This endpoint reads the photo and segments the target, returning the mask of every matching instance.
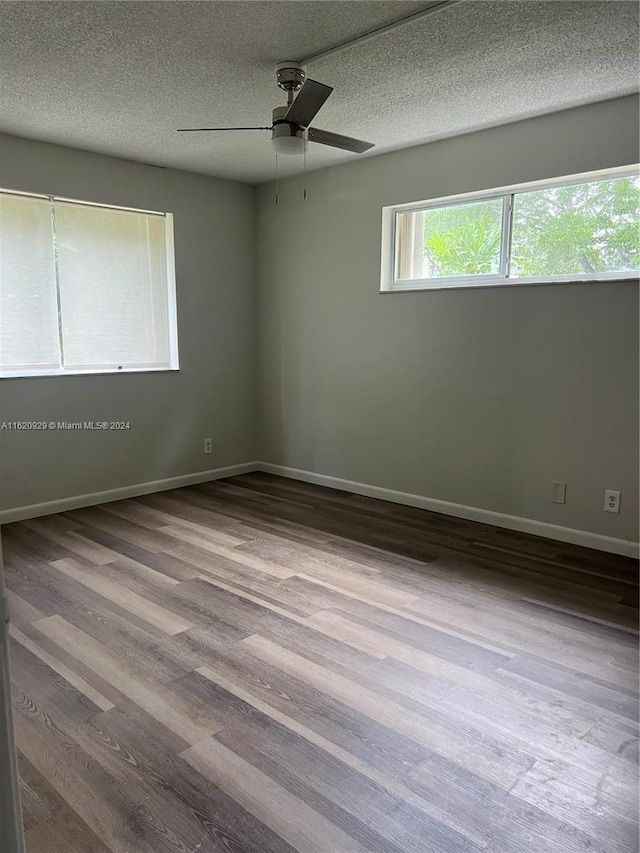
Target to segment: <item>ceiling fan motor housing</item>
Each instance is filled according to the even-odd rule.
[[[278,87],[288,92],[297,92],[302,86],[305,80],[306,75],[300,64],[294,61],[286,61],[279,63],[276,67],[276,77]]]
[[[285,117],[289,109],[288,105],[274,108],[272,112],[273,130],[278,132],[277,136],[295,136],[302,133],[302,128],[293,122],[287,120]]]

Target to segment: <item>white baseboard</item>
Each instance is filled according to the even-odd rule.
[[[210,481],[259,470],[259,463],[253,462],[239,464],[170,478],[131,485],[115,489],[87,494],[26,506],[0,511],[0,524],[8,523],[100,504]]]
[[[640,555],[640,544],[635,542],[515,516],[398,491],[330,476],[263,462],[259,462],[256,467],[262,471],[289,478],[346,491],[362,495],[483,523],[594,549],[636,558]]]
[[[636,558],[640,555],[639,543],[529,519],[398,491],[321,474],[264,462],[249,462],[200,472],[47,502],[0,511],[0,524],[8,523],[124,499],[257,471],[261,471],[289,478],[431,511],[599,550]]]

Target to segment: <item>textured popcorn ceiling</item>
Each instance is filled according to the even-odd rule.
[[[275,165],[268,132],[187,135],[174,132],[177,127],[270,124],[272,108],[285,102],[275,83],[275,62],[312,55],[433,4],[428,2],[303,0],[240,2],[32,2],[0,2],[0,51],[2,130],[13,134],[155,164],[256,183],[273,178]],[[355,155],[310,144],[307,169],[353,159],[633,92],[638,84],[638,8],[636,3],[526,0],[463,0],[412,23],[309,64],[307,74],[336,88],[315,122],[321,128],[373,141],[376,146],[369,154]],[[280,158],[281,174],[302,170],[302,158]]]

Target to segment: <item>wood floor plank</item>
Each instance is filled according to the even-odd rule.
[[[593,837],[607,837],[621,853],[636,853],[638,846],[637,818],[638,820],[638,784],[631,784],[606,791],[607,777],[599,774],[587,774],[561,762],[537,761],[518,782],[510,792],[511,796],[532,804],[561,820],[583,830]]]
[[[225,548],[232,548],[243,545],[246,539],[220,531],[213,530],[182,520],[172,519],[170,523],[160,528],[160,532],[165,533],[174,539],[206,548],[218,546]]]
[[[261,517],[246,512],[238,520],[236,529],[239,535],[244,535],[247,539],[259,538],[263,535],[276,536],[289,542],[316,547],[324,546],[330,537],[327,535],[300,524],[282,519],[266,521]],[[328,555],[323,547],[323,554]]]
[[[507,588],[504,595],[498,597],[494,588],[484,593],[467,582],[456,583],[454,578],[440,572],[436,574],[436,567],[431,565],[426,580],[429,586],[428,602],[434,614],[444,621],[451,616],[456,623],[485,623],[487,619],[500,615],[502,623],[514,633],[529,636],[529,631],[543,632],[542,639],[550,638],[554,642],[576,642],[589,644],[597,648],[611,644],[617,649],[620,644],[637,645],[637,625],[621,628],[620,623],[622,614],[619,605],[611,605],[616,621],[605,625],[604,620],[596,621],[590,618],[583,605],[580,610],[563,607],[562,597],[555,594],[555,602],[535,601],[513,588]],[[598,612],[606,612],[606,605],[601,602]],[[584,627],[590,627],[586,633]],[[589,624],[585,626],[585,618]]]
[[[364,602],[360,601],[349,606],[348,611],[337,608],[333,611],[348,619],[356,625],[360,625],[395,640],[460,664],[477,672],[491,672],[499,667],[508,665],[514,655],[490,650],[469,640],[454,635],[444,630],[439,630],[423,623],[417,623],[398,614],[376,608]]]
[[[173,586],[178,584],[180,580],[165,573],[157,570],[147,565],[139,563],[126,557],[122,557],[111,562],[110,567],[110,571],[117,573],[114,577],[129,577],[139,581],[144,584],[147,583],[154,586],[160,587]]]
[[[583,853],[594,850],[612,852],[618,848],[606,841],[602,842],[580,829],[523,800],[518,799],[477,777],[461,775],[458,769],[430,763],[425,763],[411,772],[405,782],[428,800],[438,803],[443,810],[457,812],[460,801],[464,803],[465,817],[471,827],[484,838],[489,851],[522,850],[532,853],[549,853],[556,850],[565,853]],[[451,791],[451,786],[459,789],[457,795]]]
[[[359,758],[355,750],[347,750],[325,737],[314,729],[289,716],[228,677],[219,667],[204,666],[196,670],[199,674],[259,711],[280,725],[291,734],[302,738],[380,787],[389,793],[412,805],[416,809],[431,819],[451,828],[463,836],[468,837],[463,822],[447,815],[435,805],[415,793],[388,770],[381,770],[374,766],[373,755],[367,756],[368,761]],[[476,841],[476,837],[472,836],[468,840]]]
[[[295,590],[298,594],[304,593],[316,606],[315,614],[320,611],[356,613],[362,612],[371,613],[366,608],[373,603],[366,597],[358,596],[344,589],[338,591],[316,578],[298,576],[288,581],[288,587]],[[512,657],[512,653],[484,638],[474,635],[470,638],[468,630],[450,623],[445,624],[440,621],[414,613],[406,608],[399,608],[377,602],[374,606],[377,614],[389,614],[422,626],[438,631],[467,642],[472,641],[474,645],[502,656]]]
[[[325,569],[337,571],[343,576],[357,575],[369,579],[379,574],[379,570],[371,566],[356,564],[352,561],[325,551],[324,543],[313,543],[292,541],[289,532],[284,533],[263,523],[260,529],[256,529],[243,545],[238,545],[238,550],[244,553],[252,553],[273,561],[297,571],[302,563],[311,570],[316,569],[320,572]],[[244,530],[250,529],[245,523]]]
[[[40,534],[46,539],[63,546],[68,550],[84,558],[97,565],[105,565],[119,558],[118,553],[85,539],[74,530],[66,530],[67,523],[59,524],[57,516],[25,521],[21,524],[27,529]]]
[[[138,804],[135,815],[141,836],[154,849],[177,851],[194,850],[216,853],[225,849],[211,838],[198,815],[193,810],[184,808],[183,798],[186,792],[171,783],[167,768],[172,756],[167,753],[161,775],[148,764],[139,746],[140,740],[145,737],[144,732],[139,730],[135,738],[118,738],[108,734],[102,726],[103,719],[74,729],[74,739],[82,750],[114,780],[114,785],[121,790],[135,791]],[[153,721],[149,719],[148,724],[153,727]]]
[[[128,518],[120,518],[99,507],[91,507],[86,509],[73,510],[65,513],[65,517],[81,524],[78,533],[89,529],[93,533],[99,531],[111,537],[117,541],[128,543],[136,547],[141,547],[153,553],[162,550],[164,546],[172,544],[171,538],[157,531],[151,531],[133,521]]]
[[[25,840],[27,853],[33,850],[45,850],[49,853],[110,853],[111,848],[107,847],[99,837],[88,826],[26,757],[23,753],[18,753],[19,770],[21,782],[20,793],[25,832]]]
[[[629,674],[626,679],[626,686],[616,688],[600,679],[593,679],[582,677],[576,672],[563,667],[555,667],[530,656],[523,655],[514,658],[499,668],[505,673],[513,673],[522,677],[553,687],[561,692],[581,698],[593,705],[616,713],[632,720],[639,720],[638,697],[635,681]]]
[[[496,729],[511,737],[515,735],[529,745],[529,749],[538,752],[557,743],[559,736],[566,736],[573,740],[580,740],[589,732],[600,718],[600,711],[570,700],[549,702],[529,695],[526,690],[520,692],[510,687],[504,694],[502,684],[496,683],[494,689],[479,690],[464,682],[432,676],[424,679],[419,671],[392,658],[386,658],[370,667],[361,677],[357,672],[351,677],[359,683],[363,676],[367,685],[372,684],[379,691],[391,690],[400,699],[409,699],[435,711],[445,712],[452,708],[465,718],[474,719],[490,731]]]
[[[181,559],[175,555],[170,555],[164,552],[158,553],[145,552],[139,555],[134,559],[122,554],[120,560],[137,565],[143,565],[153,569],[157,572],[164,574],[171,579],[178,581],[187,580],[197,576],[201,573],[193,564]]]
[[[196,671],[207,676],[215,674],[217,680],[223,679],[228,690],[233,691],[230,685],[235,685],[309,729],[316,731],[321,737],[380,770],[394,774],[399,778],[412,767],[427,759],[430,753],[427,748],[392,728],[371,718],[320,690],[295,678],[278,667],[272,666],[257,658],[240,644],[239,648],[222,648],[216,658]]]
[[[168,636],[153,624],[139,617],[136,612],[122,607],[118,604],[98,594],[83,584],[53,569],[52,565],[37,557],[27,557],[24,551],[15,551],[13,543],[4,549],[6,575],[5,579],[7,587],[29,605],[40,611],[44,616],[73,614],[80,612],[104,615],[111,614],[160,637]],[[104,577],[108,581],[111,575],[103,569]]]
[[[190,748],[181,754],[197,771],[222,789],[295,848],[306,853],[325,853],[329,850],[339,853],[367,853],[366,849],[351,836],[276,783],[270,778],[218,741],[213,739]],[[290,820],[291,813],[296,815],[295,822]]]
[[[306,654],[315,653],[356,670],[364,669],[384,655],[369,654],[342,643],[323,633],[316,631],[306,624],[306,617],[309,613],[300,614],[280,606],[271,599],[247,590],[243,586],[235,584],[231,585],[211,577],[202,577],[203,581],[282,617],[281,620],[269,620],[269,634],[287,644],[304,645]],[[253,634],[256,627],[255,621],[250,620],[246,624],[243,636],[237,639],[242,639]],[[316,608],[311,608],[311,613],[316,612]]]
[[[200,570],[219,572],[225,566],[233,570],[233,564],[237,564],[240,572],[244,566],[266,576],[273,576],[281,579],[290,577],[296,573],[291,570],[267,560],[243,553],[238,550],[214,545],[210,543],[206,549],[190,544],[181,544],[167,549],[166,554],[176,556]]]
[[[286,582],[290,579],[276,583],[262,580],[255,577],[247,577],[243,572],[238,578],[227,578],[211,571],[200,575],[201,579],[216,586],[233,591],[249,599],[263,604],[276,612],[304,618],[317,612],[324,608],[300,594]]]
[[[73,725],[93,717],[100,713],[101,708],[54,669],[44,663],[39,656],[14,640],[11,640],[11,656],[13,663],[11,675],[13,689],[29,695],[39,707],[46,708],[48,717],[59,725],[63,725],[67,720]]]
[[[109,607],[102,606],[102,602],[96,595],[96,601],[88,607],[66,610],[61,614],[68,622],[103,646],[108,652],[119,660],[130,670],[158,682],[167,683],[192,669],[194,665],[194,656],[180,644],[172,642],[168,639],[184,635],[169,635],[147,622],[135,623],[130,619],[126,619]],[[32,624],[31,636],[38,637],[37,621]]]
[[[83,662],[100,672],[102,676],[124,694],[143,708],[159,722],[177,734],[188,743],[196,743],[207,738],[218,730],[218,724],[211,720],[199,719],[200,715],[191,715],[180,709],[177,696],[171,695],[159,684],[151,686],[142,682],[138,674],[132,674],[123,666],[122,662],[108,654],[105,648],[61,617],[51,616],[35,624],[38,630]]]
[[[18,595],[10,588],[5,588],[5,593],[8,603],[10,618],[13,625],[19,627],[27,627],[34,621],[44,618],[45,614],[34,607]]]
[[[496,689],[486,677],[472,669],[468,669],[452,661],[446,668],[444,662],[435,655],[423,649],[418,649],[411,645],[395,638],[371,629],[360,623],[354,623],[350,619],[332,611],[325,611],[309,617],[305,620],[307,624],[357,648],[370,653],[380,653],[393,657],[429,674],[447,673],[451,676],[458,675],[459,680],[478,685],[482,689]],[[612,668],[609,661],[601,667],[593,667],[596,673],[607,674]],[[616,681],[620,681],[629,684],[629,673],[616,671]],[[592,668],[587,665],[581,665],[580,671]],[[503,666],[502,671],[507,675],[509,671]]]
[[[459,850],[467,849],[467,841],[474,847],[485,847],[483,836],[470,833],[467,827],[463,828],[452,814],[444,824],[431,812],[427,804],[387,778],[382,783],[370,768],[360,766],[350,755],[342,756],[329,745],[329,752],[315,739],[307,740],[305,730],[294,730],[272,715],[273,709],[264,709],[266,713],[239,698],[208,678],[203,681],[209,685],[209,692],[218,701],[224,701],[231,710],[224,727],[215,737],[238,754],[346,830],[369,850],[394,853],[399,850],[393,840],[398,832],[379,834],[368,829],[379,816],[395,811],[409,799],[414,810],[413,823],[423,831],[426,837],[455,841]]]
[[[584,621],[588,621],[590,634],[594,629],[594,625],[602,625],[615,631],[614,636],[619,636],[619,632],[626,632],[635,636],[639,635],[637,612],[631,608],[626,608],[620,605],[614,605],[609,608],[601,602],[597,605],[587,609],[583,606],[579,609],[563,606],[561,602],[552,603],[538,600],[531,597],[524,597],[521,601],[522,606],[528,605],[534,612],[540,608],[547,612],[551,610],[573,619],[575,624],[575,620],[580,620],[577,624],[578,628],[584,630]]]
[[[614,720],[604,715],[590,729],[584,737],[585,742],[593,744],[615,755],[619,756],[636,764],[640,764],[640,734],[637,726],[627,725]]]
[[[169,513],[153,506],[145,506],[137,500],[122,501],[108,504],[104,507],[105,511],[122,519],[131,520],[145,528],[162,531],[163,528],[169,525],[184,532],[191,531],[200,535],[208,534],[220,544],[227,544],[231,547],[246,540],[244,536],[236,537],[233,532],[240,525],[237,520],[228,518],[205,511],[199,514],[194,509],[189,512],[201,520],[176,515],[176,508],[183,512],[189,513],[188,506],[174,497],[170,505],[174,511]],[[162,496],[166,502],[168,494],[178,494],[174,493],[166,493]]]
[[[533,758],[525,753],[519,754],[516,749],[511,749],[507,760],[501,746],[486,738],[478,728],[475,732],[471,726],[466,737],[458,735],[451,727],[426,719],[391,700],[383,698],[373,691],[363,687],[354,692],[352,682],[345,678],[286,650],[267,639],[254,635],[241,643],[260,659],[321,690],[346,705],[409,738],[439,755],[450,754],[455,761],[468,769],[509,789],[531,765]]]
[[[39,631],[36,626],[37,620],[32,624],[24,627],[25,634],[35,643],[55,659],[59,661],[71,671],[75,673],[94,688],[109,702],[115,707],[128,700],[126,696],[102,677],[100,673],[75,657]]]
[[[39,658],[48,666],[55,671],[89,699],[95,705],[104,711],[108,710],[114,707],[112,703],[83,678],[24,634],[14,626],[10,627],[10,637]]]
[[[527,570],[535,576],[554,578],[576,582],[577,580],[585,586],[602,593],[609,593],[622,596],[631,592],[635,585],[635,579],[630,578],[626,570],[618,572],[614,569],[601,573],[584,568],[567,568],[555,561],[537,557],[489,546],[485,543],[479,543],[474,547],[470,548],[468,553],[480,556],[485,559],[489,558],[492,564],[503,569],[514,568]]]
[[[162,512],[171,517],[198,524],[204,527],[223,531],[233,527],[237,524],[238,520],[226,505],[222,504],[223,512],[218,512],[216,507],[211,500],[200,501],[197,497],[198,493],[197,486],[189,489],[179,489],[157,494],[151,494],[138,497],[133,505],[137,507],[141,506]]]
[[[155,726],[152,718],[132,702],[125,706],[103,714],[94,721],[95,733],[102,742],[102,749],[110,752],[110,762],[126,763],[146,783],[153,782],[173,799],[173,810],[181,806],[185,815],[197,821],[216,853],[294,853],[293,848],[283,839],[268,828],[223,791],[193,769],[179,754],[184,744],[166,729]]]
[[[93,573],[72,560],[57,560],[50,563],[54,568],[86,586],[90,589],[122,607],[133,612],[140,618],[158,627],[169,634],[175,634],[193,627],[191,623],[184,620],[169,611],[130,591],[122,588],[118,583]]]
[[[225,478],[225,480],[207,484],[201,484],[201,489],[208,494],[222,494],[227,502],[231,496],[238,498],[242,501],[270,508],[275,505],[279,506],[289,504],[295,507],[301,507],[313,508],[317,503],[317,498],[306,499],[302,494],[293,494],[286,487],[274,489],[255,487],[255,482],[250,482],[241,476]]]
[[[484,612],[478,608],[447,602],[438,597],[432,602],[418,601],[408,605],[406,609],[433,617],[437,610],[436,620],[444,624],[469,625],[469,634],[498,640],[508,650],[515,650],[526,653],[533,647],[538,655],[556,663],[563,664],[585,673],[602,677],[604,675],[615,684],[628,683],[628,676],[610,665],[611,658],[616,646],[613,640],[608,642],[596,637],[592,639],[588,636],[582,642],[574,629],[552,630],[541,619],[537,625],[535,621],[515,618],[506,614],[502,608],[496,606],[496,613]],[[626,635],[623,642],[627,642]]]
[[[305,571],[298,574],[303,578],[322,580],[330,588],[340,591],[354,593],[364,600],[399,607],[414,603],[417,599],[416,595],[401,590],[397,590],[392,587],[373,580],[357,577],[346,577],[337,570],[321,569],[323,570],[311,569],[307,571],[309,567],[305,564]]]
[[[13,554],[20,555],[45,563],[55,559],[75,558],[83,561],[83,558],[63,545],[28,528],[22,522],[18,522],[2,526],[3,549]]]
[[[386,643],[392,643],[393,647],[388,647],[388,652],[397,660],[408,664],[438,680],[463,685],[477,693],[490,695],[505,686],[507,690],[506,696],[519,705],[526,699],[527,689],[523,688],[520,692],[504,682],[498,682],[454,664],[440,661],[436,657],[393,641],[387,641],[386,637],[381,638],[374,632],[368,632],[366,639],[373,649],[384,649]],[[556,737],[571,756],[572,760],[580,763],[587,767],[597,764],[600,759],[598,753],[591,750],[582,742],[559,733]],[[351,626],[344,620],[339,621],[337,632],[332,630],[333,614],[326,614],[331,620],[319,619],[326,615],[321,613],[315,617],[310,617],[307,621],[315,626],[329,627],[331,634],[355,644],[363,643],[361,632],[353,629],[354,639],[350,639]],[[255,642],[251,637],[242,644]],[[618,772],[624,772],[621,765]],[[540,732],[540,741],[544,733]]]
[[[145,565],[150,565],[152,560],[160,554],[161,550],[159,545],[152,551],[140,545],[132,543],[133,536],[129,536],[127,540],[119,538],[102,529],[86,525],[79,528],[77,532],[84,539],[102,546],[111,551]],[[77,556],[69,552],[59,555],[58,559]],[[162,544],[167,547],[170,543],[166,541]],[[172,539],[171,544],[176,541]]]
[[[538,565],[535,561],[522,565],[518,556],[509,561],[503,560],[498,563],[483,555],[474,555],[461,551],[453,552],[444,547],[440,549],[440,559],[429,562],[428,569],[440,572],[443,579],[450,577],[452,582],[451,591],[458,591],[460,584],[476,589],[478,595],[487,594],[511,598],[529,595],[540,597],[550,601],[566,601],[575,604],[585,603],[592,605],[596,596],[598,601],[612,605],[619,604],[624,593],[622,590],[595,590],[577,573],[565,572],[561,575],[537,572]]]
[[[371,807],[368,821],[362,821],[357,811],[368,813],[366,802],[369,791],[358,785],[353,773],[349,777],[348,793],[340,793],[339,780],[334,778],[333,783],[325,788],[318,783],[320,773],[319,762],[315,760],[309,773],[302,774],[283,748],[269,752],[263,739],[259,749],[252,735],[252,730],[228,726],[216,736],[218,740],[285,790],[294,795],[360,844],[370,853],[405,853],[388,836],[384,836],[373,830],[369,824],[377,818],[379,812]]]
[[[640,725],[638,710],[638,563],[631,559],[257,472],[9,525],[2,528],[7,586],[13,620],[10,645],[27,853],[551,853],[636,853]]]
[[[100,839],[108,839],[108,849],[115,851],[134,850],[138,853],[158,853],[141,836],[135,815],[136,797],[134,790],[124,793],[115,786],[112,779],[100,766],[93,763],[70,735],[55,725],[44,709],[27,694],[17,690],[14,696],[16,738],[20,749],[48,782],[51,787],[95,834]],[[49,851],[47,835],[36,826],[31,832],[35,837],[30,838],[36,850]],[[69,840],[59,831],[53,834],[60,847]],[[102,848],[97,843],[96,851]],[[43,823],[39,827],[51,825]]]

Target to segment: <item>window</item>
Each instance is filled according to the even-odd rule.
[[[382,290],[393,290],[607,279],[636,277],[640,268],[640,179],[636,170],[628,169],[510,188],[424,203],[385,208],[383,214]]]
[[[104,206],[55,197],[0,191],[0,376],[19,376],[138,371],[178,369],[172,219],[171,214]]]

